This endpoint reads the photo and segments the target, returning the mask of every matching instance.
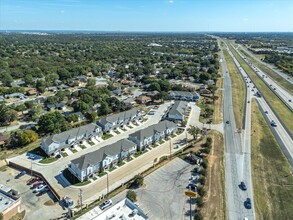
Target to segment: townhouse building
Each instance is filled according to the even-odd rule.
[[[82,182],[93,176],[93,174],[103,171],[108,169],[114,165],[127,158],[131,155],[136,152],[137,148],[136,144],[128,139],[123,139],[119,141],[110,145],[108,145],[93,152],[84,155],[71,161],[70,165],[68,166],[68,170]]]
[[[194,92],[178,91],[173,91],[169,92],[169,95],[170,99],[176,100],[191,101],[196,101],[200,98],[199,97],[198,93]]]
[[[45,152],[46,154],[50,156],[54,156],[56,153],[60,153],[61,150],[65,149],[80,143],[84,140],[88,140],[92,138],[97,137],[101,135],[102,131],[101,127],[100,127],[95,124],[91,123],[77,128],[74,128],[70,130],[57,134],[55,134],[43,139],[41,143],[41,147]]]
[[[159,141],[177,131],[178,127],[176,124],[170,121],[166,120],[162,121],[161,121],[157,124],[152,125],[146,128],[140,130],[129,135],[129,140],[133,141],[137,146],[137,150],[143,150],[147,147]]]
[[[122,127],[141,118],[142,118],[142,114],[139,110],[135,109],[130,109],[130,110],[122,112],[105,117],[97,121],[97,125],[101,127],[104,133],[108,132],[116,128],[121,127]]]
[[[180,121],[184,121],[185,117],[185,113],[186,113],[189,107],[187,102],[183,101],[175,101],[173,105],[171,107],[167,113],[166,118],[168,120],[170,120],[176,122]]]

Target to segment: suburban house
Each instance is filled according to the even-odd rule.
[[[178,91],[171,91],[169,94],[170,99],[179,100],[192,101],[196,101],[200,98],[199,97],[198,93],[194,92]]]
[[[127,111],[126,111],[115,114],[105,117],[101,119],[96,122],[98,126],[102,127],[103,132],[107,132],[115,128],[122,127],[130,123],[135,121],[141,117],[142,117],[142,113],[138,110],[136,109],[132,109]]]
[[[11,98],[17,98],[24,99],[25,97],[26,96],[22,93],[10,93],[12,94],[7,94],[4,96],[6,99]]]
[[[184,101],[175,101],[174,103],[169,110],[166,116],[166,119],[176,122],[179,121],[184,121],[185,117],[185,113],[188,109],[188,103]]]
[[[64,112],[63,114],[66,118],[70,116],[71,115],[77,115],[78,119],[78,121],[80,121],[85,120],[85,119],[84,115],[80,112]]]
[[[155,143],[170,135],[176,131],[178,127],[176,124],[167,120],[163,120],[165,121],[162,121],[157,124],[152,125],[146,128],[140,130],[136,132],[129,135],[129,140],[130,140],[137,144],[138,150],[143,150],[147,147],[150,146]]]
[[[38,93],[36,89],[31,89],[26,92],[26,93],[28,96],[32,96],[37,94]]]
[[[201,94],[211,94],[212,92],[208,89],[202,89],[198,92]]]
[[[46,154],[50,156],[60,152],[62,150],[73,146],[76,144],[78,144],[84,140],[86,140],[99,136],[101,132],[101,128],[95,124],[91,123],[80,127],[74,128],[70,130],[44,138],[41,143],[41,147],[45,152]]]
[[[95,151],[84,155],[71,161],[70,165],[68,166],[68,170],[82,182],[82,181],[86,180],[91,177],[94,173],[98,173],[102,171],[106,170],[121,161],[127,158],[132,154],[136,152],[137,148],[136,144],[126,139],[122,139],[122,140],[106,146]]]
[[[144,95],[140,95],[140,96],[136,98],[137,103],[140,104],[145,104],[150,102],[153,100],[148,96]]]
[[[46,107],[48,111],[55,110],[65,110],[66,109],[66,105],[63,103],[57,103],[55,104],[47,104]]]

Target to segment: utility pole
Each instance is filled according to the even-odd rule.
[[[170,160],[171,158],[171,137],[169,142],[170,152]]]
[[[108,172],[107,174],[107,197],[109,193],[109,181]]]
[[[31,180],[33,177],[33,173],[32,166],[33,162],[31,158]]]
[[[80,199],[80,203],[81,209],[79,210],[82,210],[82,204],[83,206],[82,201],[82,194],[83,192],[81,188],[80,190],[80,194],[79,195]]]

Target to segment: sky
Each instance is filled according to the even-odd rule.
[[[77,30],[100,31],[157,31],[192,32],[206,31],[210,32],[214,31],[237,32],[293,32],[293,0],[0,0],[0,30]]]

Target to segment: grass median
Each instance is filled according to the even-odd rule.
[[[293,205],[292,201],[293,195],[293,176],[290,169],[290,165],[276,141],[269,127],[258,108],[257,104],[253,100],[252,105],[252,126],[251,133],[252,131],[251,148],[252,174],[254,197],[254,201],[256,213],[256,219],[291,219],[293,215]]]
[[[274,93],[263,81],[250,67],[239,55],[230,45],[230,50],[231,50],[238,61],[246,72],[247,73],[263,95],[279,116],[288,129],[292,132],[293,132],[293,127],[292,118],[293,114],[292,113],[288,108]]]
[[[278,74],[274,72],[274,71],[263,64],[253,57],[251,56],[243,50],[241,48],[241,53],[248,58],[248,60],[252,62],[264,72],[267,74],[275,81],[286,90],[291,94],[293,94],[293,85],[285,79]]]
[[[232,90],[232,96],[233,108],[235,119],[237,129],[238,128],[242,128],[242,120],[244,112],[245,96],[246,87],[244,82],[234,62],[231,57],[228,53],[224,46],[223,50],[227,67],[230,75]]]

